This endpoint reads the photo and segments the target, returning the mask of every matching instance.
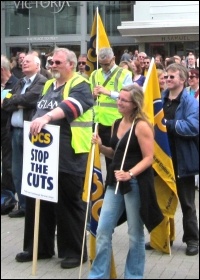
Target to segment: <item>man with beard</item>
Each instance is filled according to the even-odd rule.
[[[58,257],[63,259],[61,262],[61,268],[72,268],[80,265],[86,210],[86,203],[81,199],[88,155],[91,145],[93,113],[92,115],[93,98],[88,80],[76,73],[77,58],[74,52],[64,48],[55,48],[51,63],[53,79],[49,80],[45,83],[41,98],[38,102],[36,113],[30,126],[30,131],[32,135],[37,135],[45,124],[51,124],[60,126],[60,138],[58,184],[58,203],[41,200],[39,236],[38,243],[38,259],[44,259],[51,258],[54,254],[55,227],[57,226],[57,239]],[[16,255],[16,261],[21,262],[27,262],[32,260],[33,254],[35,199],[27,196],[27,206],[25,220],[24,251]],[[85,241],[83,256],[83,262],[87,262],[87,250]]]

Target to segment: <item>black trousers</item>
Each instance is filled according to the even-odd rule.
[[[38,254],[44,254],[55,255],[55,229],[57,225],[57,236],[58,258],[76,258],[80,260],[81,256],[83,240],[86,211],[86,203],[82,201],[83,178],[65,173],[59,171],[58,194],[58,203],[49,202],[41,200],[40,205],[40,218],[39,231],[38,250]],[[24,239],[24,251],[33,252],[34,223],[35,209],[35,199],[28,197],[26,199],[25,230]],[[86,242],[85,242],[83,258],[87,258],[87,251]]]
[[[2,128],[1,126],[1,148],[2,164],[2,168],[1,185],[1,189],[5,190],[9,190],[13,192],[15,195],[15,189],[12,177],[12,145],[10,132],[8,130],[4,125]]]
[[[186,243],[191,240],[199,241],[199,232],[197,219],[195,201],[195,180],[194,176],[187,176],[189,177],[180,178],[176,178],[177,191],[182,211],[183,215],[183,234],[182,241]]]

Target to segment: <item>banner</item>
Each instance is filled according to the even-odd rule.
[[[47,201],[56,202],[58,201],[58,177],[59,145],[59,141],[60,127],[55,125],[45,125],[42,129],[40,133],[35,136],[30,133],[30,122],[24,120],[24,139],[23,148],[24,146],[23,155],[23,164],[22,185],[22,189],[21,194],[38,199],[47,200]]]
[[[88,47],[87,57],[87,61],[86,65],[85,72],[88,76],[95,70],[97,69],[97,58],[98,50],[101,48],[106,47],[110,47],[110,44],[106,33],[100,16],[97,8],[95,15],[93,23],[91,32],[91,36]]]
[[[90,151],[88,158],[86,173],[84,185],[84,189],[83,193],[82,198],[85,202],[89,202],[87,197],[90,197],[91,204],[90,227],[90,245],[89,256],[90,264],[92,264],[96,254],[96,233],[97,227],[104,196],[104,190],[102,174],[101,168],[99,148],[97,144],[93,145]],[[116,279],[117,277],[115,267],[114,258],[112,254],[111,265],[110,278],[112,279]],[[91,187],[89,186],[90,182],[89,177],[90,179],[91,165],[92,167],[92,178]],[[93,146],[94,148],[94,158],[92,154],[93,152]],[[91,189],[91,195],[87,194]],[[94,161],[91,160],[94,159]]]
[[[176,210],[178,202],[174,171],[168,139],[167,133],[166,126],[164,122],[164,114],[163,110],[160,90],[156,67],[153,58],[152,58],[148,73],[147,74],[145,82],[143,86],[144,94],[144,111],[149,118],[154,127],[155,138],[154,143],[154,158],[153,167],[155,171],[155,187],[158,203],[165,218],[160,225],[153,230],[150,235],[150,243],[152,247],[166,253],[170,253],[170,238],[174,241],[174,220],[173,220]]]

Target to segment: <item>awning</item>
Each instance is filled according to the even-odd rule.
[[[172,20],[168,21],[164,20],[140,21],[126,21],[121,23],[121,26],[118,26],[117,28],[122,36],[130,36],[134,37],[147,36],[154,36],[161,35],[159,36],[167,35],[171,35],[192,34],[199,34],[199,24],[198,20],[191,20],[185,19],[187,20],[175,20],[177,21]]]

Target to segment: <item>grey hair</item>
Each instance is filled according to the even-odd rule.
[[[66,59],[68,62],[72,62],[74,67],[73,68],[74,71],[76,71],[77,63],[77,59],[76,54],[72,51],[66,48],[55,48],[53,52],[53,54],[60,52],[63,52],[65,54],[66,58]]]
[[[40,58],[34,55],[34,59],[35,63],[39,65],[40,66],[41,65],[41,61]]]
[[[112,49],[113,48],[106,47],[108,48],[103,48],[99,49],[98,55],[99,59],[103,60],[109,58],[107,59],[112,59],[114,57],[114,53]]]
[[[1,67],[5,69],[10,71],[10,62],[6,56],[5,55],[1,55]]]
[[[24,61],[25,60],[27,56],[31,56],[33,59],[36,65],[38,65],[38,71],[42,70],[41,69],[41,60],[40,59],[36,54],[32,53],[30,53],[26,54],[26,56],[24,57]]]

